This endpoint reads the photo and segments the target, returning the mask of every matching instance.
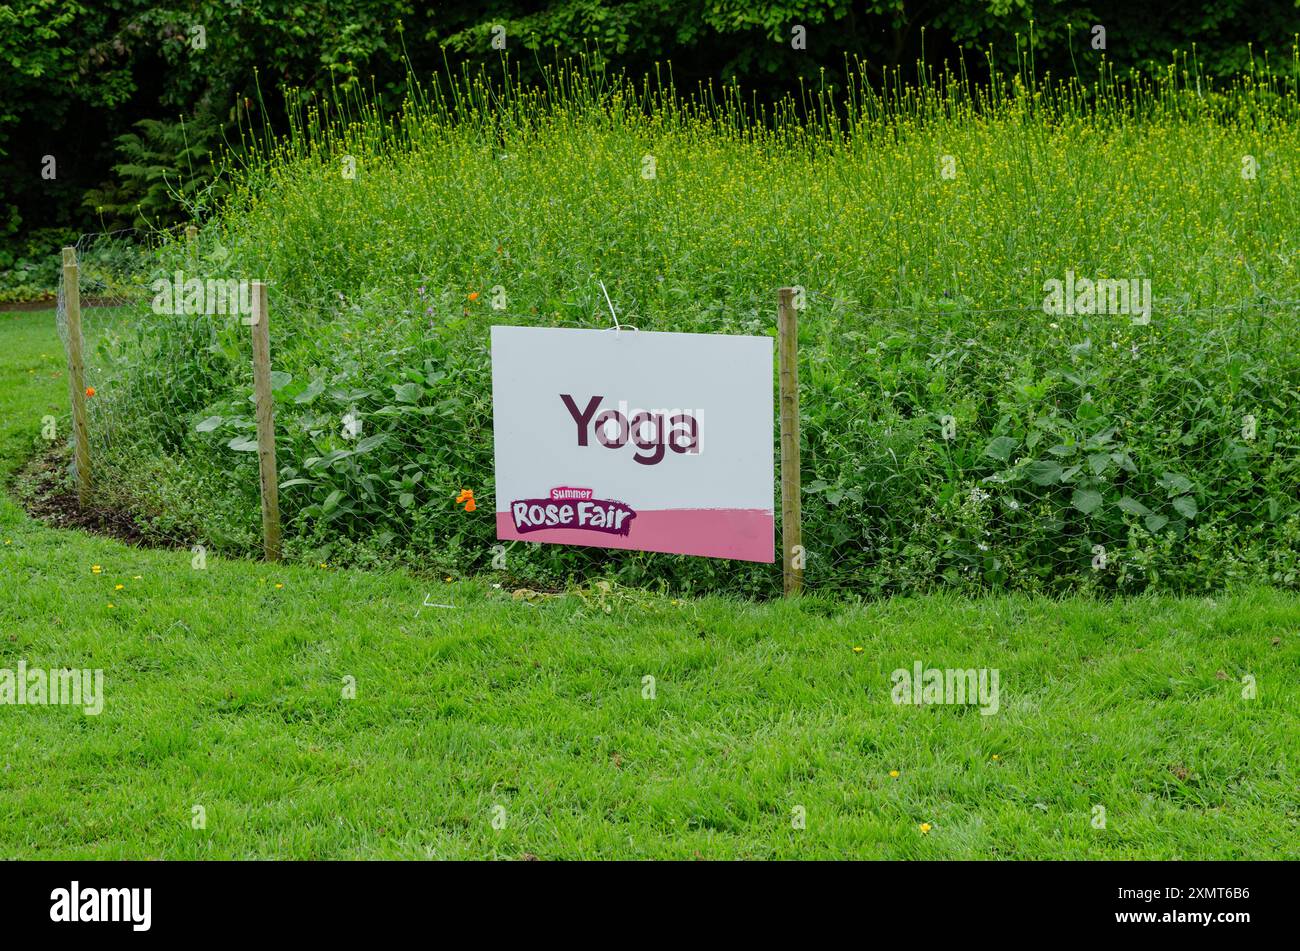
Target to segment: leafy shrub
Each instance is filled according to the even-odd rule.
[[[281,496],[290,550],[300,556],[473,572],[495,562],[488,327],[493,323],[606,327],[609,318],[595,278],[607,283],[625,321],[646,330],[773,334],[775,288],[798,283],[808,291],[800,328],[805,539],[810,586],[879,594],[951,586],[967,589],[1208,590],[1247,576],[1295,585],[1300,359],[1290,342],[1300,291],[1297,90],[1246,80],[1219,94],[1199,95],[1167,74],[1135,87],[1072,82],[1027,93],[1017,80],[982,91],[957,82],[880,97],[855,84],[846,100],[827,89],[803,111],[789,103],[764,125],[729,95],[721,102],[581,72],[562,72],[544,93],[472,80],[453,89],[415,87],[403,120],[390,126],[371,111],[343,126],[313,116],[231,182],[228,201],[194,248],[175,242],[159,252],[158,274],[184,266],[210,277],[269,278]],[[107,348],[102,407],[116,406],[108,457],[128,498],[174,528],[250,547],[257,536],[257,485],[247,330],[234,318],[148,318]],[[507,551],[507,574],[541,583],[607,573],[626,583],[765,593],[779,586],[779,567],[516,543]],[[1149,325],[1118,315],[1052,317],[1043,312],[1044,282],[1066,274],[1151,279],[1156,304]],[[472,516],[454,505],[460,488],[474,488],[482,505]],[[1243,155],[1258,157],[1258,177],[1242,177]],[[960,172],[940,174],[949,154]]]

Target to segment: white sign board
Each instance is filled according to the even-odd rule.
[[[491,329],[497,537],[502,539],[668,552],[765,562],[774,562],[773,341],[770,337],[495,326]]]

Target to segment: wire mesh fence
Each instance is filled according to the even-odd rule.
[[[801,299],[800,356],[803,547],[806,591],[869,596],[932,589],[1066,591],[1206,590],[1246,579],[1294,587],[1300,570],[1300,364],[1289,345],[1300,302],[1267,297],[1210,306],[1163,298],[1123,312],[1056,313],[1044,298],[981,310],[968,301],[871,309],[812,290]],[[489,292],[461,294],[429,275],[413,275],[408,287],[303,300],[271,282],[269,298],[277,473],[286,557],[330,564],[398,565],[450,574],[497,571],[512,584],[553,585],[601,577],[684,590],[772,594],[781,589],[781,567],[496,540],[488,324],[545,322],[545,301],[514,300],[499,308]],[[143,533],[162,542],[249,555],[262,549],[250,319],[252,275],[240,273],[214,233],[188,238],[163,234],[145,256],[123,235],[88,236],[78,243],[85,352],[85,387],[96,505],[128,513]],[[731,305],[738,315],[718,331],[775,333],[776,291],[772,287]],[[595,326],[603,326],[601,290],[583,288]],[[59,289],[59,327],[66,341],[66,288]]]

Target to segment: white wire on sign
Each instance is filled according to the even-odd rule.
[[[614,307],[602,280],[596,279],[604,295],[610,310],[614,323],[613,330],[617,333],[621,332],[623,328],[619,321]],[[638,328],[632,325],[626,328],[637,332]],[[612,328],[606,328],[607,331]]]

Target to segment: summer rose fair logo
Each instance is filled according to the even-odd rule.
[[[628,536],[636,513],[623,502],[593,499],[593,489],[583,488],[557,487],[552,489],[548,499],[528,499],[512,502],[511,509],[516,529],[522,534],[549,528],[587,529],[610,534]]]

